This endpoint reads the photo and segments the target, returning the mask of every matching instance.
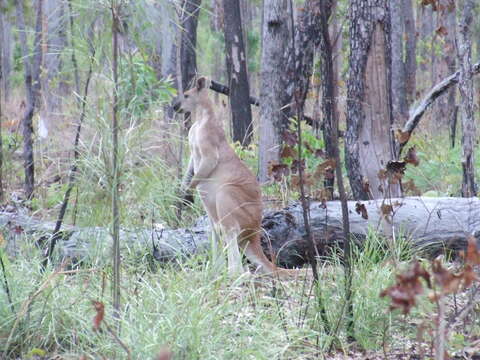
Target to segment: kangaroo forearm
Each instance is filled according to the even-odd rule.
[[[204,180],[210,177],[211,174],[217,165],[217,161],[215,161],[211,159],[205,159],[201,161],[197,170],[193,176],[190,182],[189,187],[192,189],[196,187],[200,181]]]
[[[182,180],[182,183],[181,188],[184,189],[188,188],[191,181],[194,175],[194,168],[193,163],[193,159],[192,157],[189,161],[189,163],[186,171]]]

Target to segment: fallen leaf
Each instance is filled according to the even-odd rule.
[[[288,165],[284,164],[278,164],[270,163],[268,170],[268,172],[269,176],[273,176],[275,182],[280,182],[284,176],[288,176],[290,172]]]
[[[280,154],[280,158],[282,159],[287,158],[294,158],[297,156],[297,152],[292,147],[288,145],[284,145],[282,150]]]
[[[415,146],[409,148],[405,157],[404,158],[405,163],[415,165],[413,166],[418,166],[420,162],[417,156],[416,150]]]
[[[93,329],[94,331],[98,330],[104,318],[104,304],[98,301],[93,300],[92,303],[96,312],[96,314],[93,320]]]
[[[366,208],[365,205],[359,202],[357,202],[355,208],[356,212],[361,215],[362,218],[367,220],[368,218],[368,213]]]
[[[410,138],[410,133],[408,132],[404,132],[400,129],[397,129],[395,132],[395,137],[399,143],[403,145],[403,144],[407,143]]]

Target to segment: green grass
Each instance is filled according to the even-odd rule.
[[[208,256],[198,256],[181,263],[160,267],[154,272],[146,258],[125,252],[122,273],[122,309],[120,339],[130,350],[134,359],[150,359],[165,345],[176,354],[175,359],[307,359],[323,355],[332,342],[331,334],[327,334],[319,316],[317,302],[312,294],[310,281],[283,281],[274,284],[271,279],[232,279],[223,271],[218,271],[208,260]],[[42,351],[51,355],[58,354],[67,359],[84,355],[88,358],[111,357],[126,358],[125,352],[107,331],[96,332],[92,330],[94,311],[91,300],[105,302],[107,324],[114,329],[110,299],[110,284],[111,272],[108,259],[91,256],[89,264],[74,274],[54,274],[50,268],[44,275],[40,271],[40,257],[33,244],[24,239],[17,258],[7,263],[7,273],[15,309],[13,314],[4,292],[0,292],[0,351],[6,352],[6,359],[24,357],[33,352]],[[389,301],[379,297],[379,292],[393,282],[394,272],[393,258],[402,251],[383,248],[375,235],[369,235],[364,251],[357,253],[353,283],[355,296],[354,301],[355,333],[359,345],[364,349],[380,350],[385,332],[394,331],[396,315],[388,311]],[[338,349],[349,349],[345,333],[343,271],[338,258],[334,257],[322,264],[320,287],[318,291],[324,301],[331,328],[338,328],[335,345]]]

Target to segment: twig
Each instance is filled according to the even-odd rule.
[[[297,126],[298,148],[297,153],[300,196],[300,200],[302,207],[302,211],[308,245],[308,260],[311,266],[314,280],[314,286],[318,292],[319,280],[316,255],[318,255],[318,251],[315,245],[310,225],[310,205],[305,193],[303,166],[302,165],[302,134],[301,123],[303,119],[303,109],[300,105],[300,101],[298,91],[294,91],[294,95],[295,105],[297,113]],[[319,306],[321,318],[324,323],[325,328],[329,333],[329,325],[324,304],[321,297],[317,295],[318,306]],[[296,55],[296,51],[293,11],[293,1],[290,0],[291,31],[292,33],[292,53]],[[297,76],[294,78],[296,90],[298,85]]]
[[[107,330],[112,336],[117,343],[122,347],[127,354],[127,359],[130,360],[131,360],[131,352],[130,350],[122,341],[113,330],[106,322],[105,319],[103,322]]]
[[[0,266],[1,264],[4,280],[4,285],[8,300],[13,314],[15,314],[15,310],[11,296],[11,294],[7,278],[5,266],[3,261],[3,257],[1,252],[0,254]]]

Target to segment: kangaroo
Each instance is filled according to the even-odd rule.
[[[293,270],[278,268],[266,257],[261,246],[260,237],[262,214],[262,204],[260,187],[256,178],[247,166],[241,161],[227,141],[221,122],[216,116],[212,102],[208,96],[209,81],[204,77],[200,77],[193,88],[185,92],[174,104],[174,110],[178,112],[191,112],[192,125],[189,131],[188,137],[191,154],[188,167],[182,185],[182,191],[187,202],[192,200],[189,195],[193,189],[197,189],[204,207],[213,226],[214,241],[218,241],[215,230],[219,231],[223,236],[227,250],[228,270],[231,275],[243,272],[240,249],[252,263],[256,265],[258,273],[267,274],[276,274],[284,277],[297,275],[298,270]]]

